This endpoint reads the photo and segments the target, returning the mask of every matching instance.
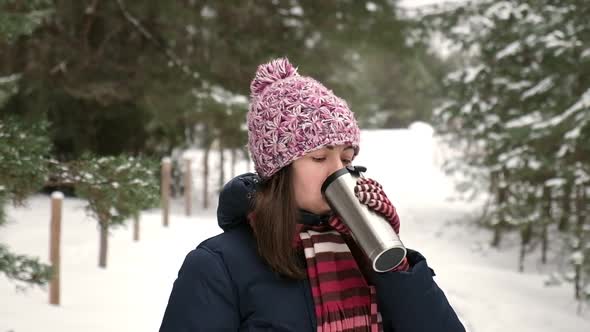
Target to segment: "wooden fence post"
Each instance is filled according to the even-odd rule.
[[[50,263],[52,267],[52,277],[49,286],[49,302],[53,305],[60,305],[60,262],[61,223],[62,215],[62,208],[63,194],[57,191],[52,193],[51,198],[51,209],[50,232]]]
[[[135,215],[134,213],[133,234],[133,240],[136,242],[138,242],[140,238],[140,214],[138,211]]]
[[[162,159],[161,172],[161,205],[163,217],[163,226],[167,227],[169,226],[170,194],[171,172],[171,159],[167,157]]]

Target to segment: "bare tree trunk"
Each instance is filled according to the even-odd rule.
[[[100,244],[99,242],[99,267],[106,268],[107,264],[108,244],[108,225],[109,221],[107,215],[100,215],[99,218]]]
[[[586,245],[586,241],[584,231],[584,226],[586,222],[587,205],[585,192],[586,188],[581,184],[576,191],[575,208],[576,206],[576,233],[578,237],[577,246],[574,250],[582,250]],[[582,263],[575,265],[575,274],[574,278],[575,296],[578,301],[582,298],[583,287],[582,268]]]
[[[524,262],[526,255],[526,249],[531,239],[532,231],[532,227],[531,222],[527,222],[522,226],[521,231],[521,243],[520,247],[519,264],[519,272],[524,272]]]
[[[208,199],[208,193],[209,171],[209,156],[211,147],[211,143],[207,142],[205,146],[203,161],[203,209],[207,209],[209,204]]]
[[[225,169],[224,171],[225,161],[224,150],[221,138],[218,139],[219,147],[219,190],[224,187],[225,181]]]
[[[550,188],[547,186],[543,186],[542,211],[542,216],[541,221],[542,231],[541,235],[542,239],[542,248],[541,246],[542,253],[541,260],[542,264],[546,264],[547,260],[547,255],[549,243],[548,242],[548,227],[551,220],[551,201],[552,197]]]
[[[521,241],[520,245],[519,264],[519,272],[524,272],[524,262],[526,257],[527,251],[527,247],[532,239],[532,235],[533,225],[531,220],[527,219],[524,224],[521,225],[520,232]],[[535,205],[535,194],[532,192],[528,192],[526,199],[526,205],[532,207],[537,208],[537,205]]]
[[[494,226],[494,233],[492,242],[491,246],[498,248],[501,242],[504,224],[506,223],[505,220],[504,206],[506,202],[507,197],[507,191],[506,184],[504,178],[505,172],[501,173],[502,178],[497,180],[499,181],[497,188],[497,205],[499,209],[498,214],[498,218],[497,222]]]
[[[170,191],[171,174],[171,170],[172,164],[170,158],[166,157],[167,158],[163,158],[161,165],[161,200],[162,218],[162,222],[164,227],[168,227],[170,220]]]
[[[232,148],[231,151],[231,178],[234,178],[236,175],[236,170],[237,156],[237,152],[235,148]]]
[[[251,158],[250,154],[248,150],[240,150],[243,151],[246,162],[247,167],[247,171],[254,171],[250,169],[251,159]]]
[[[588,209],[586,193],[585,192],[586,188],[582,185],[580,185],[577,191],[577,203],[576,201],[577,218],[576,229],[578,234],[583,234],[584,230],[584,226],[586,223]]]
[[[501,242],[502,234],[502,227],[499,223],[494,226],[494,230],[492,242],[491,246],[498,248]]]
[[[192,212],[192,189],[193,185],[192,178],[192,158],[185,158],[184,161],[184,180],[183,178],[184,186],[185,210],[185,216],[191,216]]]
[[[581,300],[582,296],[582,286],[581,273],[581,264],[575,265],[574,272],[575,273],[574,278],[575,296],[576,300]]]
[[[564,232],[569,228],[569,220],[571,212],[571,205],[572,185],[572,181],[567,181],[564,190],[563,195],[561,201],[561,215],[558,227],[559,231]]]

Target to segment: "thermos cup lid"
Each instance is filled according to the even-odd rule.
[[[329,185],[338,178],[343,175],[346,174],[350,173],[356,176],[360,176],[360,172],[364,172],[368,169],[367,168],[363,166],[354,166],[350,165],[343,168],[331,174],[323,183],[321,189],[321,193],[324,194]]]

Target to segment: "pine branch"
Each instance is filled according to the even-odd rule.
[[[159,50],[163,52],[175,66],[179,67],[184,74],[191,75],[187,65],[176,54],[172,49],[159,40],[142,25],[140,21],[136,18],[127,10],[126,6],[122,0],[117,0],[118,6],[126,20],[131,24],[146,38],[155,44]],[[195,77],[194,73],[191,78]]]

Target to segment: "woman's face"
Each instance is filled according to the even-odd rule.
[[[330,207],[321,194],[321,186],[328,176],[337,170],[351,164],[354,157],[354,150],[352,146],[341,145],[337,146],[328,146],[318,150],[311,152],[296,160],[292,163],[293,175],[293,183],[296,203],[299,208],[317,214],[324,214],[330,212]]]

